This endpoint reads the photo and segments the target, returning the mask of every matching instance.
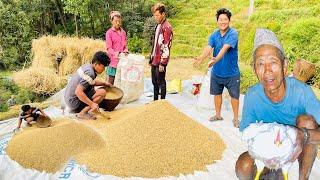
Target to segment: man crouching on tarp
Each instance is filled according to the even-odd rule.
[[[96,80],[97,74],[101,74],[104,70],[109,64],[110,60],[106,53],[101,51],[99,51],[94,54],[91,64],[86,64],[82,65],[72,77],[68,83],[65,92],[65,100],[68,107],[70,108],[71,112],[77,113],[77,117],[80,119],[96,119],[96,117],[88,112],[91,111],[99,110],[98,104],[104,99],[106,94],[106,90],[102,88],[94,89],[94,86],[112,86],[107,82]]]

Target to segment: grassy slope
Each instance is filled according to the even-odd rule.
[[[240,61],[249,63],[251,59],[251,52],[253,44],[253,38],[256,27],[262,27],[271,29],[276,32],[281,40],[288,55],[295,57],[295,53],[305,58],[309,58],[311,61],[316,62],[320,60],[317,54],[317,57],[311,56],[313,54],[303,53],[303,49],[297,50],[292,47],[294,45],[299,46],[299,39],[310,41],[309,51],[314,51],[319,52],[320,47],[312,46],[317,39],[319,32],[315,30],[320,30],[320,26],[314,25],[318,23],[320,15],[320,4],[315,0],[304,0],[300,1],[288,0],[255,0],[255,6],[254,13],[249,20],[248,13],[249,0],[230,0],[228,1],[192,0],[184,2],[182,10],[177,16],[170,20],[174,28],[174,41],[172,49],[172,57],[193,57],[198,55],[203,47],[206,46],[208,37],[216,27],[216,21],[214,16],[217,8],[225,7],[231,10],[233,14],[231,25],[237,29],[239,34]],[[308,27],[313,34],[306,34],[296,29],[302,27],[306,27],[303,31],[309,32]],[[317,35],[312,39],[314,35]]]
[[[207,40],[209,36],[214,30],[216,27],[215,17],[216,9],[223,7],[230,8],[233,13],[237,13],[242,11],[242,9],[248,6],[248,2],[243,0],[234,1],[229,1],[195,0],[189,0],[184,6],[181,12],[174,18],[169,21],[173,24],[174,32],[174,39],[172,49],[172,57],[194,57],[200,54],[203,47],[207,46]],[[237,21],[237,17],[235,17],[234,21]],[[238,6],[234,6],[235,3]]]
[[[174,28],[174,39],[172,49],[172,57],[195,57],[199,55],[201,51],[207,44],[209,35],[213,32],[216,27],[215,13],[217,8],[225,7],[231,10],[233,14],[231,21],[231,26],[236,28],[239,33],[239,57],[242,79],[241,92],[245,92],[247,88],[257,81],[249,65],[252,60],[252,50],[255,30],[259,27],[271,29],[277,34],[283,45],[292,66],[295,59],[300,58],[304,58],[315,63],[320,67],[320,46],[315,44],[320,44],[320,5],[317,0],[304,0],[300,1],[290,0],[255,0],[255,7],[253,15],[249,18],[248,16],[249,0],[228,1],[190,0],[185,2],[181,12],[170,21]],[[318,73],[314,79],[315,83],[315,87],[320,87],[320,73]]]

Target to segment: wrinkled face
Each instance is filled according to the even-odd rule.
[[[256,57],[254,66],[256,75],[263,86],[266,93],[268,94],[273,93],[279,91],[283,91],[285,90],[284,85],[284,76],[287,71],[287,64],[282,65],[282,61],[281,60],[277,55],[278,51],[276,47],[269,45],[261,45],[256,51]]]
[[[162,13],[162,15],[159,11],[155,11],[153,14],[154,17],[157,23],[159,24],[163,21],[165,17],[165,13]]]
[[[224,31],[226,31],[228,29],[230,22],[230,21],[227,15],[225,14],[220,14],[218,18],[217,23],[219,30]]]
[[[112,27],[116,29],[119,29],[121,27],[122,19],[116,16],[115,17],[114,15],[113,20],[111,20]]]
[[[92,66],[94,66],[94,69],[97,74],[100,74],[104,71],[105,67],[103,64],[96,63]]]

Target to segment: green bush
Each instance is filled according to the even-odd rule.
[[[128,48],[130,52],[138,53],[142,53],[143,48],[145,45],[145,41],[142,39],[136,36],[134,36],[128,40]]]
[[[147,18],[144,24],[143,36],[146,42],[146,45],[145,50],[147,51],[151,51],[152,46],[153,44],[154,38],[155,28],[157,24],[153,17],[148,17],[150,18]]]
[[[22,104],[26,103],[30,101],[41,100],[41,97],[36,97],[35,94],[30,91],[26,89],[22,89],[17,86],[10,78],[3,76],[5,75],[0,74],[0,112],[4,112],[10,109],[9,108],[7,105],[7,102],[9,98],[13,95],[15,96],[15,100],[17,104]]]
[[[256,76],[251,68],[246,68],[241,70],[241,79],[240,88],[240,92],[244,94],[248,89],[248,88],[252,86],[258,82],[258,80]]]
[[[9,110],[9,108],[6,102],[4,102],[2,103],[0,99],[1,104],[0,102],[0,112],[5,112]]]

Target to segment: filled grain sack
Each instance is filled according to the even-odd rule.
[[[124,92],[124,96],[122,99],[121,103],[126,103],[131,102],[136,100],[143,94],[144,88],[143,78],[144,68],[144,60],[145,60],[144,56],[140,55],[131,54],[125,55],[121,54],[119,58],[119,62],[117,68],[117,69],[114,86],[118,87]]]
[[[210,94],[210,75],[211,70],[208,70],[207,75],[205,76],[201,76],[200,82],[201,84],[200,91],[197,98],[197,105],[199,108],[210,109],[214,109],[213,102],[213,95]]]

